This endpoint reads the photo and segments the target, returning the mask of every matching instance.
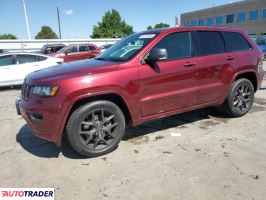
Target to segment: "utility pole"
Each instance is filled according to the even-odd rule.
[[[22,0],[24,9],[25,18],[27,30],[28,37],[29,41],[31,39],[29,26],[27,14],[25,2],[25,0]]]
[[[61,38],[61,31],[60,18],[59,12],[59,8],[57,5],[57,15],[58,21],[59,35],[60,40]]]

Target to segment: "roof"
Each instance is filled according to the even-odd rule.
[[[164,32],[181,31],[188,31],[204,30],[209,31],[213,30],[218,31],[228,31],[241,32],[242,30],[243,29],[233,27],[229,27],[215,26],[181,26],[179,27],[175,27],[159,29],[155,29],[142,32],[140,33],[145,34],[160,33]]]
[[[43,54],[34,53],[26,52],[17,52],[11,53],[10,52],[6,53],[0,54],[0,56],[13,55],[31,55],[38,56],[49,57],[51,57]]]

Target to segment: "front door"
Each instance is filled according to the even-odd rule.
[[[140,65],[140,98],[142,117],[147,116],[190,107],[197,103],[197,77],[195,73],[195,69],[198,64],[198,58],[193,57],[192,48],[191,32],[176,32],[168,35],[158,42],[153,48],[157,48],[166,49],[168,56],[167,60],[157,62],[152,66],[148,64]]]

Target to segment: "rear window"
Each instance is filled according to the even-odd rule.
[[[227,44],[227,51],[230,52],[243,51],[252,49],[250,45],[242,35],[242,34],[235,32],[223,32],[223,34]]]
[[[13,63],[13,56],[12,55],[8,55],[6,56],[1,56],[0,59],[0,66],[5,66],[14,64]]]
[[[199,45],[199,47],[198,52],[199,56],[211,55],[215,54],[224,53],[226,52],[224,41],[222,37],[221,33],[220,33],[216,31],[198,31]]]

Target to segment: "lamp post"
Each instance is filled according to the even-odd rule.
[[[25,0],[22,0],[24,9],[25,18],[27,31],[29,41],[31,39],[29,26],[27,14],[25,2]]]
[[[57,15],[58,21],[59,35],[60,40],[61,38],[61,31],[60,18],[59,12],[59,8],[57,5]]]

